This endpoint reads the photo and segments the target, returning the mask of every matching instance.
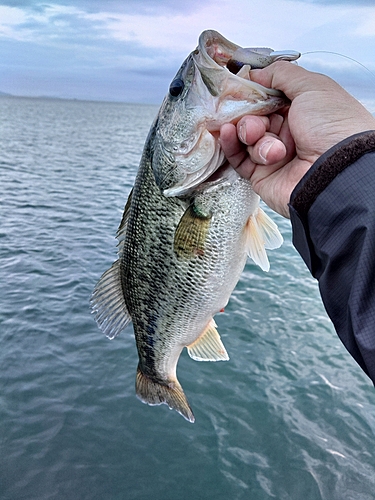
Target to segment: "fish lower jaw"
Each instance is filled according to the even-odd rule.
[[[195,174],[187,174],[184,180],[179,184],[167,189],[163,191],[163,195],[167,197],[175,197],[182,196],[190,194],[194,191],[208,179],[216,170],[206,169],[199,175]]]
[[[239,174],[233,169],[226,160],[222,165],[207,177],[204,178],[200,183],[192,185],[188,187],[182,186],[175,186],[175,187],[164,191],[163,194],[168,197],[179,196],[195,193],[213,191],[231,185],[240,178]]]
[[[231,185],[240,178],[239,174],[235,171],[231,165],[226,161],[223,165],[219,167],[216,171],[201,184],[198,188],[205,191],[212,191],[227,186]]]

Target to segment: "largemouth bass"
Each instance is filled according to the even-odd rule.
[[[235,123],[246,114],[266,115],[284,106],[289,102],[281,92],[263,87],[250,80],[249,67],[263,67],[280,58],[294,60],[300,55],[295,52],[274,52],[270,49],[243,49],[212,30],[201,33],[198,47],[185,60],[172,82],[148,136],[133,189],[128,198],[118,233],[118,260],[103,274],[92,295],[91,304],[98,325],[109,338],[115,338],[132,320],[139,358],[136,379],[136,394],[140,400],[151,405],[167,404],[193,423],[194,415],[176,375],[177,362],[184,346],[193,359],[201,361],[229,360],[228,355],[217,331],[213,315],[224,309],[244,267],[248,254],[265,272],[270,268],[265,250],[280,247],[282,238],[275,224],[259,207],[259,198],[254,192],[249,181],[240,177],[226,162],[218,140],[220,127],[225,122]]]

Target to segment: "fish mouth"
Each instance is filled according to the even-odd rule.
[[[243,48],[227,39],[214,30],[206,30],[200,35],[197,49],[191,53],[191,62],[195,67],[195,76],[185,103],[192,109],[202,107],[208,110],[198,124],[194,139],[190,144],[190,149],[174,153],[175,164],[182,178],[179,182],[163,190],[163,194],[168,197],[182,196],[190,194],[213,175],[215,171],[225,165],[226,159],[218,141],[221,126],[225,123],[237,123],[245,114],[260,115],[267,115],[291,103],[280,90],[265,87],[251,80],[250,69],[265,67],[277,60],[295,61],[301,54],[294,51],[274,51],[268,48]]]
[[[194,54],[200,53],[206,66],[212,65],[212,61],[221,67],[226,67],[231,72],[235,74],[245,65],[250,65],[252,69],[260,69],[265,67],[278,60],[294,61],[300,57],[302,53],[292,50],[274,51],[273,49],[264,47],[252,47],[244,48],[230,41],[216,31],[212,30],[207,30],[202,32],[199,38],[198,46]]]
[[[220,96],[221,100],[230,97],[238,101],[242,98],[254,102],[260,98],[264,100],[274,97],[278,97],[288,101],[285,95],[279,90],[265,87],[255,82],[251,81],[250,70],[263,68],[279,60],[294,61],[300,57],[300,53],[292,50],[276,51],[269,48],[244,48],[230,41],[214,30],[206,30],[200,35],[197,50],[191,54],[195,64],[198,69],[207,88],[213,96]]]

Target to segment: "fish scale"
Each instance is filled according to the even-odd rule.
[[[115,338],[132,320],[139,359],[136,377],[136,392],[139,399],[150,405],[167,404],[193,423],[194,415],[176,375],[177,362],[184,346],[193,360],[206,361],[229,360],[228,355],[217,331],[213,316],[225,307],[244,267],[248,255],[266,271],[269,267],[265,248],[277,248],[283,242],[276,226],[259,207],[259,199],[248,180],[241,178],[225,161],[218,140],[217,126],[228,121],[235,121],[245,113],[266,114],[286,104],[287,100],[280,92],[262,87],[246,78],[246,68],[234,76],[222,63],[235,53],[238,62],[239,47],[212,30],[201,34],[198,48],[185,60],[174,80],[148,136],[133,189],[129,196],[118,232],[118,259],[99,281],[92,295],[91,305],[99,326],[109,338]],[[235,88],[235,99],[230,91]],[[206,51],[209,46],[212,57]],[[226,107],[228,99],[233,101]]]

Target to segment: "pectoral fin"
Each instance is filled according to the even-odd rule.
[[[176,229],[174,241],[174,250],[178,258],[193,258],[197,256],[203,256],[205,251],[205,243],[210,224],[211,216],[210,214],[204,214],[198,210],[196,206],[192,203],[188,208],[182,217]]]
[[[247,250],[248,254],[256,264],[260,266],[264,271],[268,271],[270,267],[266,251],[266,249],[274,249],[279,247],[283,244],[283,239],[276,225],[260,207],[257,212],[249,217],[245,228],[247,237]]]
[[[216,323],[212,318],[211,320],[206,328],[196,341],[187,346],[188,353],[191,358],[198,361],[210,361],[229,360],[229,357],[218,332],[216,329]]]

